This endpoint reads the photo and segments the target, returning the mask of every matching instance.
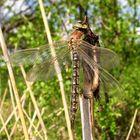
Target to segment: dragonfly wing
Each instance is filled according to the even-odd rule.
[[[37,65],[34,65],[29,71],[27,74],[26,79],[31,82],[33,82],[37,80],[38,79],[46,79],[46,77],[49,73],[50,66],[49,62],[45,62]]]
[[[27,74],[27,80],[32,82],[40,79],[45,80],[54,75],[55,75],[54,62],[56,62],[56,60],[60,63],[61,69],[67,61],[68,64],[70,62],[70,58],[69,55],[65,55],[69,52],[69,50],[67,46],[67,42],[65,41],[60,41],[62,42],[57,42],[52,45],[56,48],[55,49],[56,57],[52,57],[50,48],[48,47],[51,45],[45,45],[39,48],[31,49],[21,50],[23,51],[18,51],[10,55],[11,60],[13,64],[17,65],[22,64],[26,64],[33,65],[33,67]]]
[[[95,55],[99,58],[99,62],[98,62],[102,68],[107,69],[105,70],[110,70],[115,67],[119,65],[119,58],[117,54],[113,51],[109,49],[96,46],[94,46],[90,44],[89,43],[82,40],[79,40],[79,45],[80,45],[79,47],[85,52],[87,52],[87,54],[92,52],[94,54],[92,55],[87,55],[93,59],[93,55]]]
[[[51,45],[49,44],[45,45],[44,45],[37,48],[29,49],[28,49],[17,51],[11,54],[10,55],[11,60],[13,64],[17,65],[21,64],[26,65],[24,64],[32,65],[41,63],[45,61],[46,60],[47,60],[51,61],[52,57],[50,47]],[[60,41],[62,42],[57,42],[53,44],[52,44],[55,48],[56,55],[60,54],[62,55],[65,51],[67,48],[67,43],[68,45],[67,41]]]
[[[89,78],[94,77],[95,74],[98,75],[99,80],[99,84],[103,86],[105,91],[106,89],[112,92],[109,93],[109,95],[111,95],[110,93],[113,93],[111,89],[115,89],[113,90],[118,92],[118,96],[119,95],[120,95],[119,93],[121,93],[121,87],[119,83],[108,71],[101,67],[101,65],[96,62],[91,55],[89,58],[89,53],[83,49],[82,50],[80,46],[78,49],[78,50],[80,57],[81,61],[84,61],[88,66],[90,70],[91,71],[87,70],[86,74],[87,73],[86,75],[89,75]]]
[[[69,56],[70,56],[69,54],[69,50],[66,49],[63,55],[61,53],[56,57],[51,59],[51,61],[47,61],[47,59],[45,62],[38,64],[34,65],[30,71],[29,69],[29,72],[27,74],[27,80],[33,82],[37,80],[49,80],[47,79],[51,78],[56,75],[56,71],[54,65],[55,62],[58,62],[59,64],[60,70],[61,70],[60,72],[64,70],[65,64],[67,64],[71,62],[71,60]]]
[[[13,53],[10,54],[10,57],[11,61],[14,65],[25,64],[32,64],[36,62],[34,61],[37,61],[39,53],[39,49],[38,48],[34,48],[32,49],[28,49],[17,51]]]

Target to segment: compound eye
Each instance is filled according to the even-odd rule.
[[[83,29],[87,29],[89,27],[85,24],[83,25],[82,26]]]
[[[80,21],[79,21],[72,27],[75,29],[87,29],[88,28],[87,24],[84,24]]]
[[[78,22],[73,26],[74,29],[81,28],[82,28],[82,24]]]

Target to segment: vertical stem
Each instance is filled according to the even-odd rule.
[[[8,53],[5,41],[3,35],[1,28],[0,26],[0,40],[1,46],[3,53],[5,59],[7,63],[7,67],[8,69],[9,75],[11,82],[15,97],[19,113],[19,114],[21,121],[23,129],[24,135],[26,140],[29,140],[29,137],[26,125],[25,120],[23,113],[22,108],[20,101],[20,99],[16,85],[16,84],[13,72],[12,67]]]
[[[130,136],[131,133],[133,128],[134,124],[138,111],[138,109],[136,109],[134,114],[130,128],[128,134],[126,138],[126,140],[129,140]]]
[[[0,105],[0,112],[1,112],[4,102],[4,101],[6,97],[7,91],[7,86],[4,91],[4,92]]]
[[[13,109],[14,109],[16,105],[15,105],[13,92],[12,90],[12,86],[10,80],[8,80],[9,91],[10,93],[12,103]],[[17,112],[13,113],[15,114],[15,120],[17,120]]]
[[[94,127],[93,112],[93,99],[85,99],[82,94],[80,97],[80,104],[81,116],[82,126],[82,130],[83,140],[95,140],[94,135],[95,137],[94,132]]]
[[[60,63],[56,60],[54,64],[54,65],[57,75],[59,82],[60,88],[62,99],[63,104],[65,113],[65,115],[67,126],[69,137],[70,140],[73,140],[73,136],[70,123],[70,119],[68,111],[68,108],[65,95],[64,88],[63,80],[59,64]],[[41,12],[44,24],[47,36],[49,44],[51,44],[50,46],[52,57],[56,57],[56,55],[55,50],[53,44],[52,46],[53,42],[51,36],[51,35],[48,23],[46,17],[44,8],[42,0],[38,0],[40,7]]]

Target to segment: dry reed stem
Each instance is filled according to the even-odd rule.
[[[29,134],[33,125],[33,123],[35,119],[37,114],[36,111],[35,111],[32,118],[30,122],[30,125],[28,129],[28,132]],[[39,123],[40,123],[40,122],[39,121]]]
[[[13,125],[12,129],[10,133],[10,136],[11,138],[14,133],[16,128],[16,126],[19,120],[19,117],[17,117],[17,121],[16,119],[14,126]]]
[[[10,136],[7,129],[3,119],[0,113],[0,119],[4,128],[5,131],[7,136],[8,140],[12,140],[10,138]]]
[[[44,140],[44,139],[40,133],[36,128],[36,127],[33,123],[32,125],[35,130],[37,130],[37,131],[34,132],[37,133],[42,140]],[[23,110],[23,111],[30,123],[31,123],[32,120],[31,119],[28,115],[24,109]]]
[[[43,107],[41,111],[41,117],[44,113],[45,109]],[[36,112],[34,112],[34,114],[32,118],[32,122],[33,122],[35,117],[36,117]],[[36,126],[36,130],[38,130],[40,123],[39,121]],[[29,133],[32,126],[32,123],[31,123],[28,129],[28,131]]]
[[[11,138],[14,133],[16,128],[16,127],[18,120],[19,122],[20,117],[18,116],[17,115],[17,119],[13,127],[12,128],[10,135]],[[22,102],[22,106],[24,109],[25,99],[26,101],[26,96],[25,96]],[[16,106],[15,107],[16,109]],[[16,113],[16,110],[15,111]]]
[[[9,75],[11,82],[14,93],[14,94],[16,101],[18,109],[21,122],[24,134],[26,140],[29,140],[29,136],[28,134],[26,125],[25,120],[22,109],[20,102],[20,99],[16,85],[16,84],[13,72],[12,67],[8,53],[5,41],[3,35],[1,28],[0,26],[0,41],[3,54],[6,61],[7,66],[9,74]]]
[[[133,128],[136,117],[137,113],[138,113],[138,109],[136,109],[134,114],[130,128],[128,134],[126,138],[126,140],[129,140],[129,138]]]
[[[65,115],[67,126],[69,137],[70,140],[73,140],[73,136],[71,128],[70,119],[68,111],[68,108],[65,95],[64,88],[63,80],[60,67],[59,64],[60,63],[56,60],[54,64],[54,65],[57,75],[59,82],[60,88],[62,99],[63,104],[65,113]],[[49,27],[47,19],[45,14],[45,10],[44,7],[43,2],[42,0],[38,0],[40,7],[41,12],[44,24],[46,33],[48,40],[49,44],[51,44],[50,46],[52,57],[56,57],[55,49],[53,45],[52,45],[53,43]]]
[[[13,92],[12,91],[12,86],[10,80],[8,78],[8,82],[9,90],[11,98],[13,109],[14,109],[16,105],[15,105]],[[15,111],[14,116],[15,114],[15,118],[17,121],[17,113]]]
[[[7,92],[7,87],[6,87],[4,92],[2,100],[0,106],[0,112],[1,112],[3,105]]]
[[[5,122],[5,126],[6,126],[13,116],[16,110],[17,110],[17,106],[16,106],[9,116]],[[26,95],[25,92],[21,98],[21,102],[22,101],[25,99]],[[4,127],[3,126],[0,130],[0,133],[3,131]]]
[[[64,111],[62,108],[60,108],[56,110],[52,113],[47,116],[47,120],[48,119],[54,115],[55,113],[57,117],[58,116]],[[41,115],[43,115],[45,111],[45,109],[42,109]],[[36,128],[38,129],[39,127],[39,123],[38,123]]]
[[[45,137],[45,140],[49,139],[47,137],[47,131],[45,125],[41,116],[40,111],[37,104],[36,100],[33,93],[31,89],[30,82],[29,83],[26,79],[26,74],[24,69],[22,65],[20,65],[21,70],[25,81],[27,87],[29,91],[30,96],[35,109],[40,123],[42,127]]]
[[[41,111],[41,117],[44,113],[45,111],[44,107]],[[38,122],[36,126],[37,126],[36,129],[38,130],[40,123]]]
[[[9,137],[11,137],[14,132],[14,129],[16,128],[16,124],[18,121],[19,120],[19,117],[17,118],[16,123],[14,124],[14,127],[12,128],[10,135],[9,134],[7,136],[9,140]],[[0,132],[2,132],[3,129],[5,129],[6,126],[10,120],[10,119],[7,119],[6,122],[4,123],[4,121],[2,122],[3,123],[3,127],[1,128]],[[21,105],[24,106],[24,104]],[[13,114],[15,113],[15,110]],[[6,134],[7,134],[7,131]],[[7,121],[7,120],[9,120]],[[9,80],[8,80],[9,81]],[[15,109],[15,108],[14,108]],[[17,109],[17,108],[16,109]],[[0,114],[1,115],[1,114]],[[1,117],[2,117],[2,116]],[[6,131],[6,130],[5,131]]]

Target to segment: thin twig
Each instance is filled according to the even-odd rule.
[[[70,119],[68,111],[68,108],[65,95],[64,88],[63,80],[59,64],[60,63],[56,60],[54,64],[54,65],[57,75],[59,82],[60,88],[62,99],[63,104],[65,113],[65,115],[67,126],[69,137],[70,140],[73,140],[73,136],[70,123]],[[53,45],[52,45],[53,43],[49,27],[48,22],[46,18],[45,11],[42,0],[38,0],[40,7],[41,12],[44,24],[47,36],[49,44],[51,44],[50,46],[52,57],[55,58],[56,56],[55,50]]]
[[[21,121],[22,126],[24,134],[26,140],[29,140],[29,137],[26,125],[25,120],[22,109],[22,107],[20,103],[20,99],[16,85],[16,84],[13,72],[12,67],[8,53],[8,52],[5,41],[3,35],[1,28],[0,26],[0,40],[1,46],[3,53],[4,57],[6,61],[9,74],[9,75],[11,82],[15,97],[19,113],[19,114]]]
[[[130,128],[128,134],[126,138],[126,140],[129,140],[129,138],[133,128],[136,117],[137,113],[138,113],[138,109],[136,109],[134,114]]]

